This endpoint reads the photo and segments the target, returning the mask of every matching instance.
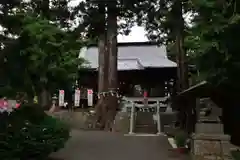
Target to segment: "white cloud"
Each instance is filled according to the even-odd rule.
[[[146,30],[145,32],[144,27],[134,26],[133,28],[132,26],[131,32],[128,36],[120,35],[118,35],[118,42],[143,42],[148,41],[148,38],[144,35],[146,35]],[[82,1],[84,0],[71,0],[69,4],[69,6],[73,6],[72,7],[77,5]],[[192,14],[187,14],[183,17],[186,19],[187,23],[189,23],[190,25],[191,15]],[[1,25],[0,27],[1,29]]]
[[[148,41],[148,38],[144,35],[146,35],[146,30],[145,32],[144,27],[135,26],[131,29],[131,33],[127,36],[122,35],[118,35],[118,42],[143,42]]]
[[[69,2],[69,6],[75,6],[77,5],[82,1],[84,0],[72,0]]]
[[[148,38],[144,35],[146,35],[146,30],[145,32],[144,27],[134,26],[133,28],[132,26],[131,32],[128,36],[120,35],[118,35],[118,42],[143,42],[148,41]],[[189,25],[191,24],[191,17],[192,13],[190,13],[185,15],[184,14],[184,18]],[[75,6],[81,2],[82,1],[84,0],[73,0],[70,2],[70,6]]]
[[[143,42],[148,41],[148,38],[145,36],[146,32],[144,29],[144,27],[134,26],[133,28],[132,26],[131,32],[128,36],[120,35],[118,35],[118,42]],[[72,0],[69,5],[70,6],[75,6],[81,2],[83,0]]]

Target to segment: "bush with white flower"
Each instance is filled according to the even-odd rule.
[[[7,100],[4,98],[2,99],[0,99],[0,113],[7,112],[9,113],[13,111],[12,107],[9,107],[8,104]]]
[[[10,110],[7,108],[1,107],[2,110],[0,114],[0,160],[29,160],[27,159],[41,160],[47,158],[50,153],[54,152],[63,147],[65,143],[69,137],[69,128],[64,124],[57,119],[47,115],[40,106],[36,105],[24,105],[19,108]]]

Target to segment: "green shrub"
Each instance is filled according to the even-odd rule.
[[[232,152],[231,150],[231,155],[232,155],[234,160],[240,160],[240,151],[238,150],[233,150]]]
[[[175,139],[175,140],[177,147],[185,147],[187,139],[187,135],[184,131],[180,131],[180,132],[176,134]]]
[[[65,143],[69,137],[69,128],[64,124],[58,120],[52,117],[47,115],[39,106],[29,106],[25,105],[15,110],[10,114],[6,113],[0,113],[0,160],[26,160],[30,159],[41,160],[46,158],[51,153],[63,148]]]

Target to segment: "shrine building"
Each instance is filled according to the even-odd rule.
[[[119,89],[121,93],[125,96],[132,97],[137,97],[142,96],[144,90],[148,90],[148,97],[163,97],[170,94],[171,96],[175,91],[175,84],[177,76],[177,64],[174,62],[168,59],[167,54],[166,46],[159,46],[155,43],[151,42],[133,42],[129,43],[118,43],[118,73]],[[83,58],[87,61],[79,71],[79,86],[82,86],[84,88],[90,88],[97,92],[98,84],[98,45],[91,45],[80,50],[79,58]]]

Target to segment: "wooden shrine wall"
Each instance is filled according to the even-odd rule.
[[[139,96],[143,94],[141,93],[136,93],[136,86],[140,86],[141,90],[142,91],[147,89],[150,95],[148,96],[155,96],[153,97],[161,96],[165,96],[166,92],[170,92],[173,93],[174,91],[176,76],[177,76],[176,72],[176,68],[150,68],[148,69],[142,70],[120,71],[118,72],[118,76],[120,93],[124,95],[131,96]],[[94,71],[85,72],[87,71],[83,72],[79,72],[79,86],[86,88],[91,88],[95,91],[97,91],[98,85],[98,72]]]

